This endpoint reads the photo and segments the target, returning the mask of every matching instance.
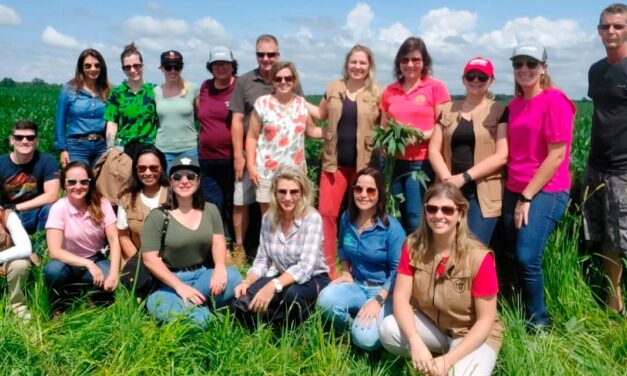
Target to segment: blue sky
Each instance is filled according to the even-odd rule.
[[[480,55],[491,59],[495,65],[497,79],[493,91],[497,93],[512,93],[513,79],[509,56],[517,40],[536,40],[546,45],[549,56],[549,72],[556,83],[570,96],[578,99],[586,95],[589,65],[605,55],[596,30],[599,13],[610,2],[593,0],[555,1],[546,0],[500,1],[363,1],[321,0],[304,2],[270,1],[153,1],[119,0],[79,2],[69,1],[0,0],[0,76],[25,81],[38,77],[50,82],[61,83],[71,79],[78,54],[86,47],[96,48],[106,57],[111,82],[118,84],[123,78],[118,57],[124,45],[134,40],[144,54],[146,79],[158,83],[164,80],[158,69],[160,52],[170,49],[180,50],[185,60],[184,78],[197,83],[209,77],[204,67],[211,47],[218,44],[230,46],[240,64],[240,74],[255,67],[254,40],[260,33],[271,33],[279,38],[282,57],[297,64],[306,94],[323,93],[326,82],[339,76],[345,53],[356,43],[365,44],[375,51],[378,81],[383,84],[390,84],[393,58],[402,40],[411,35],[423,37],[434,60],[434,76],[443,80],[454,94],[462,94],[461,72],[466,61]]]

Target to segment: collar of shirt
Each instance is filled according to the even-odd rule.
[[[392,90],[397,91],[404,94],[409,95],[418,90],[422,88],[431,84],[431,77],[429,76],[424,77],[426,78],[422,78],[420,82],[413,89],[406,93],[404,91],[402,85],[400,81],[396,81],[388,87]]]
[[[85,210],[85,212],[83,212],[77,208],[71,203],[69,199],[67,199],[68,206],[69,210],[71,216],[81,216],[82,218],[86,218],[90,217],[89,210]]]
[[[375,230],[373,229],[379,228],[385,230],[386,227],[380,218],[377,218],[376,222],[375,222],[374,226],[370,227],[366,229],[361,233],[362,235],[369,232]],[[350,223],[350,226],[353,231],[359,236],[359,231],[357,227],[356,227],[354,223]]]

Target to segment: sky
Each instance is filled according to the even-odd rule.
[[[197,84],[210,77],[204,66],[214,45],[225,45],[231,48],[239,64],[240,75],[255,67],[255,40],[258,35],[268,33],[278,37],[282,60],[290,60],[296,64],[306,94],[322,94],[327,82],[340,76],[346,52],[356,43],[370,47],[374,51],[378,82],[385,86],[392,82],[393,59],[402,41],[410,35],[424,39],[433,61],[433,76],[444,81],[452,94],[464,94],[461,78],[463,67],[469,59],[479,56],[491,59],[496,69],[493,93],[513,94],[513,74],[509,58],[517,42],[532,40],[545,44],[548,52],[548,71],[555,83],[573,99],[586,97],[588,67],[606,55],[596,31],[600,12],[610,2],[595,0],[552,1],[548,0],[448,1],[433,0],[391,1],[370,0],[364,1],[329,0],[306,1],[162,1],[115,0],[101,1],[70,1],[0,0],[0,77],[10,77],[18,81],[29,81],[36,77],[52,83],[63,83],[73,77],[77,56],[87,47],[98,49],[105,57],[111,83],[118,85],[124,78],[119,57],[124,46],[134,40],[144,55],[144,79],[161,84],[164,79],[158,68],[160,52],[172,49],[180,50],[185,60],[184,78]]]

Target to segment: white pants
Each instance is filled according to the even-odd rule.
[[[463,376],[476,376],[491,375],[497,359],[497,353],[489,346],[485,342],[482,345],[467,355],[451,367],[448,375]],[[449,337],[438,328],[435,325],[429,318],[419,311],[415,310],[414,312],[416,328],[421,338],[429,350],[434,353],[442,354],[446,353],[460,344],[464,337]],[[384,348],[395,355],[401,355],[405,357],[410,357],[409,345],[406,337],[400,329],[393,314],[384,319],[380,326],[380,339]]]

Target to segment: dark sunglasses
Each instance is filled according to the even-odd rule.
[[[613,27],[614,29],[619,31],[624,29],[627,25],[625,24],[600,24],[599,26],[598,24],[598,29],[603,31],[607,31],[611,28]]]
[[[257,50],[256,55],[259,58],[263,58],[265,57],[269,58],[273,58],[277,57],[279,53],[277,52],[262,52],[258,51]]]
[[[277,192],[277,196],[281,197],[285,197],[289,193],[291,197],[296,197],[300,196],[301,192],[299,189],[285,190],[287,189],[278,189]]]
[[[527,60],[525,61],[513,61],[512,64],[513,68],[517,70],[522,68],[525,64],[528,69],[536,69],[540,64],[540,62],[536,60]]]
[[[482,83],[484,83],[488,81],[490,77],[487,75],[482,73],[474,72],[470,72],[463,76],[468,82],[472,82],[476,80],[477,79]]]
[[[365,191],[369,198],[372,199],[374,198],[377,192],[377,189],[373,187],[363,187],[359,185],[354,185],[353,188],[353,193],[356,195],[360,195]]]
[[[181,181],[184,175],[189,181],[191,181],[195,180],[198,176],[198,174],[194,172],[187,172],[186,174],[182,174],[182,173],[177,172],[171,175],[171,179],[177,182]]]
[[[13,137],[16,141],[20,142],[24,140],[25,138],[27,141],[34,142],[37,137],[37,135],[13,135]]]
[[[85,63],[83,66],[84,69],[91,69],[93,67],[95,69],[101,69],[101,64],[99,63],[95,63],[93,64],[89,63]]]
[[[400,64],[406,65],[407,64],[411,61],[414,65],[421,64],[422,62],[422,58],[415,57],[411,58],[404,57],[400,58]]]
[[[124,65],[123,64],[122,69],[127,72],[131,71],[131,69],[135,69],[136,71],[140,70],[143,66],[143,64],[134,64],[130,65]]]
[[[82,186],[87,186],[90,184],[91,180],[90,178],[87,178],[83,179],[79,179],[81,180],[73,179],[66,179],[66,186],[71,187],[76,185],[79,184]]]
[[[137,167],[136,168],[139,173],[144,173],[148,170],[153,173],[157,173],[160,172],[161,168],[161,166],[157,165],[152,165],[148,166],[142,165],[137,165]]]
[[[163,69],[169,72],[173,70],[177,71],[178,72],[182,70],[183,66],[178,64],[174,64],[176,65],[167,65],[163,66]]]
[[[434,215],[439,211],[440,211],[446,216],[452,216],[455,212],[458,209],[454,206],[440,206],[428,204],[425,205],[425,210],[428,214],[433,215]]]
[[[280,83],[284,81],[287,83],[291,83],[293,82],[295,78],[293,75],[288,75],[290,76],[275,76],[273,80],[276,83]]]

